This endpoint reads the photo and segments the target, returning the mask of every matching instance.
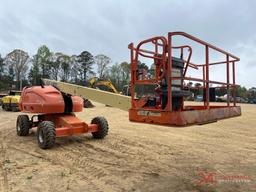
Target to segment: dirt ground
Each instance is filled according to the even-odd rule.
[[[55,147],[49,150],[41,150],[37,144],[34,130],[26,137],[17,137],[15,128],[16,118],[21,113],[5,112],[0,109],[0,192],[8,192],[35,192],[39,191],[46,192],[56,192],[73,191],[77,192],[104,191],[134,191],[138,192],[165,191],[226,191],[239,191],[243,192],[256,191],[256,105],[242,105],[242,117],[228,119],[205,125],[198,125],[182,128],[133,123],[129,121],[127,112],[100,104],[96,104],[96,108],[86,109],[81,113],[76,114],[81,118],[88,122],[95,116],[104,116],[108,119],[110,128],[109,135],[103,140],[95,140],[89,135],[76,136],[57,139]]]

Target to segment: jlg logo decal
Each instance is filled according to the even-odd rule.
[[[138,111],[137,114],[143,116],[153,116],[160,117],[161,115],[161,113],[159,112],[155,112],[143,110],[142,111]]]

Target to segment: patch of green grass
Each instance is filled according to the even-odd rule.
[[[8,159],[7,159],[6,160],[5,159],[3,163],[5,164],[8,164],[12,162]]]
[[[65,177],[66,175],[66,173],[65,172],[61,172],[61,177]]]

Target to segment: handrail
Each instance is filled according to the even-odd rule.
[[[234,98],[235,94],[236,85],[235,80],[235,63],[240,60],[240,58],[222,49],[184,32],[177,31],[177,32],[168,32],[168,38],[161,36],[154,37],[140,42],[135,48],[131,43],[128,48],[131,49],[132,74],[132,83],[144,84],[157,83],[159,82],[159,79],[163,79],[164,77],[167,82],[168,90],[168,97],[172,98],[172,81],[179,78],[183,82],[187,80],[190,81],[194,81],[203,82],[203,89],[206,91],[205,94],[206,99],[204,103],[205,107],[209,108],[209,92],[210,84],[215,84],[216,86],[223,85],[228,89],[227,94],[229,94],[230,87],[232,90],[232,94]],[[135,70],[137,68],[138,60],[139,56],[160,60],[154,62],[158,67],[156,67],[156,74],[155,79],[144,79],[140,80],[134,78]],[[226,65],[226,74],[227,80],[214,81],[209,79],[210,66],[221,64]],[[177,54],[172,54],[176,48],[182,57],[180,58],[184,63],[184,67],[182,73],[182,77],[172,77],[172,64],[173,60],[172,57]],[[205,48],[205,53],[202,53],[202,58],[205,58],[205,63],[200,64],[192,63],[193,59],[192,54],[194,46],[194,43]],[[202,69],[202,78],[186,77],[187,71],[189,67],[197,69]],[[215,62],[210,62],[210,58],[211,54],[209,54],[210,49],[216,51],[220,54],[224,55],[226,59]],[[173,45],[173,38],[177,36],[181,36],[186,39],[193,43]],[[156,50],[152,50],[141,49],[145,43],[151,43]],[[166,108],[164,110],[168,111],[172,111],[172,100],[168,98]],[[230,77],[229,71],[232,70],[233,78],[231,83],[229,75]],[[134,96],[134,91],[132,86],[131,91],[132,99]],[[161,69],[161,73],[157,73],[157,69]],[[136,53],[133,57],[133,50]],[[185,57],[183,54],[185,50],[186,52]],[[236,104],[235,99],[234,101],[234,107]],[[229,102],[227,102],[227,103],[229,107]],[[132,104],[134,106],[133,101]]]
[[[189,78],[185,77],[185,72],[182,81],[185,80],[199,81],[203,82],[203,85],[206,91],[205,96],[206,94],[206,99],[204,103],[205,106],[209,107],[209,83],[220,84],[224,85],[226,86],[228,91],[227,92],[228,97],[227,102],[227,106],[230,106],[229,96],[230,94],[229,89],[231,86],[232,90],[232,96],[235,97],[235,88],[236,90],[235,81],[235,62],[240,61],[240,58],[228,52],[202,40],[195,37],[184,32],[176,31],[178,32],[169,32],[168,34],[168,38],[169,50],[167,50],[171,53],[168,55],[171,55],[172,45],[172,37],[177,36],[183,36],[183,37],[195,42],[205,47],[205,64],[197,64],[198,67],[202,67],[203,73],[203,79],[195,78]],[[224,82],[210,81],[209,78],[209,66],[216,65],[218,64],[225,64],[226,66],[226,79],[227,77],[225,84]],[[224,55],[227,58],[223,61],[215,62],[209,62],[209,56],[210,58],[209,51],[210,49],[214,50]],[[231,85],[230,81],[230,73],[229,75],[230,68],[230,64],[232,64],[232,68],[233,82]],[[168,86],[168,94],[171,95],[170,86]],[[235,107],[236,105],[236,101],[234,100],[233,102]],[[172,61],[169,61],[168,67],[169,66],[170,66]],[[169,101],[167,105],[170,105]],[[172,109],[169,106],[170,110]],[[170,72],[168,75],[170,76]],[[172,77],[171,80],[173,79]]]
[[[229,83],[229,84],[223,82],[208,80],[208,81],[200,79],[200,78],[185,77],[172,77],[172,79],[177,80],[181,79],[182,81],[182,79],[187,80],[189,80],[201,82],[206,82],[214,84],[227,85],[233,85],[233,83]],[[238,86],[240,85],[236,85],[234,86]]]
[[[192,48],[190,46],[186,45],[183,46],[172,46],[172,49],[181,49],[182,54],[183,53],[183,49],[186,48],[188,48],[189,53],[188,58],[186,62],[185,70],[184,71],[183,75],[184,77],[187,71],[188,66],[190,66],[190,61],[192,54]],[[192,69],[194,67],[193,65]]]
[[[226,61],[221,61],[217,62],[209,63],[209,65],[214,65],[221,64],[225,64],[228,62]],[[206,65],[207,64],[195,64],[199,67],[202,67]],[[229,60],[228,63],[236,62],[238,60]]]
[[[237,57],[232,54],[225,51],[213,45],[202,40],[198,38],[188,34],[184,32],[176,31],[178,32],[170,32],[169,31],[168,36],[180,35],[181,36],[187,37],[187,38],[197,42],[203,45],[208,46],[208,47],[220,52],[226,55],[228,55],[233,58],[237,61],[240,61],[240,58]]]
[[[139,52],[140,48],[142,45],[150,42],[154,44],[155,44],[155,46],[157,46],[156,43],[154,43],[154,41],[161,40],[163,44],[162,57],[163,71],[160,77],[155,76],[157,77],[157,81],[158,79],[162,79],[164,77],[166,68],[166,52],[167,41],[165,37],[161,36],[157,36],[157,37],[150,38],[140,42],[137,46],[136,49],[137,50],[135,56],[135,61],[138,61],[138,55],[143,55],[150,58],[154,58],[156,57],[147,56]],[[156,54],[157,54],[159,53],[154,53]],[[166,46],[164,46],[165,44]],[[153,53],[155,52],[151,52]],[[136,65],[135,67],[137,67]]]

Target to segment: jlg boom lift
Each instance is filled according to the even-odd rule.
[[[236,105],[235,94],[237,86],[235,80],[235,65],[239,58],[217,47],[188,34],[183,32],[170,32],[167,37],[159,36],[142,41],[136,46],[130,43],[129,47],[131,54],[131,97],[71,84],[47,79],[44,79],[45,84],[57,86],[61,91],[72,95],[76,95],[124,110],[129,111],[129,119],[132,121],[147,123],[169,125],[175,125],[182,126],[192,124],[202,124],[222,119],[241,115],[241,108]],[[204,95],[204,100],[203,105],[185,105],[184,100],[191,93],[184,86],[185,81],[201,82]],[[209,97],[210,96],[209,89],[215,87],[226,87],[228,98],[226,103],[211,104]],[[151,59],[150,63],[155,65],[154,74],[149,75],[138,67],[139,60],[143,61],[146,58]],[[224,77],[225,81],[217,81],[210,78],[211,72],[216,65],[224,67],[224,72],[218,75]],[[200,47],[204,51],[198,56],[205,61],[202,63],[196,63],[194,54],[197,47]],[[221,60],[216,62],[212,62],[212,51],[222,56]],[[197,70],[201,73],[199,77],[192,74],[188,74],[188,71],[193,69]],[[175,38],[182,41],[179,45],[174,44]],[[229,101],[232,94],[233,102]],[[189,44],[183,42],[190,42]]]
[[[22,92],[20,101],[19,105],[21,112],[32,113],[34,114],[30,119],[28,115],[18,115],[16,126],[18,136],[26,136],[29,134],[29,130],[34,127],[37,127],[37,139],[39,146],[44,149],[50,148],[54,145],[56,137],[60,137],[83,134],[84,133],[92,133],[93,137],[97,139],[101,139],[105,137],[108,133],[108,124],[107,120],[103,117],[96,117],[92,120],[90,124],[86,123],[75,116],[74,112],[79,112],[83,110],[83,98],[76,96],[72,96],[59,91],[59,90],[52,86],[41,86],[25,87]]]
[[[108,124],[105,118],[101,117],[97,117],[92,120],[91,124],[88,124],[75,117],[74,112],[82,111],[83,101],[80,97],[70,95],[78,95],[88,99],[125,110],[129,110],[129,119],[132,121],[156,124],[184,126],[190,124],[201,124],[215,121],[219,119],[227,118],[241,115],[241,108],[236,105],[235,92],[237,86],[235,82],[235,64],[239,58],[219,48],[186,33],[182,32],[170,32],[167,37],[159,36],[142,41],[135,47],[132,43],[128,46],[131,52],[131,80],[130,87],[131,97],[94,89],[51,80],[44,79],[45,84],[49,84],[54,86],[39,86],[24,88],[22,92],[20,103],[19,103],[21,111],[35,114],[30,120],[28,115],[19,115],[17,119],[17,131],[18,135],[23,136],[28,135],[30,128],[37,127],[37,133],[38,143],[41,148],[49,148],[53,146],[56,137],[68,136],[90,132],[96,138],[104,138],[108,132]],[[204,101],[203,105],[193,106],[191,105],[185,106],[184,99],[191,94],[184,86],[185,81],[203,82]],[[210,85],[225,86],[227,91],[227,103],[224,105],[210,105],[209,96],[209,91]],[[200,57],[206,61],[201,64],[192,63],[194,46],[187,44],[174,45],[174,37],[181,37],[192,42],[196,46],[200,45],[204,50]],[[210,79],[210,68],[216,65],[224,65],[226,70],[226,82],[216,81]],[[138,67],[139,61],[146,58],[151,59],[155,69],[153,74],[149,74],[145,70]],[[216,62],[210,62],[210,51],[215,51],[222,55],[226,59]],[[200,78],[186,74],[189,69],[201,69],[202,73]],[[230,91],[232,92],[233,102],[230,102]],[[232,83],[230,77],[230,72],[232,75]],[[149,49],[150,45],[154,49]]]

